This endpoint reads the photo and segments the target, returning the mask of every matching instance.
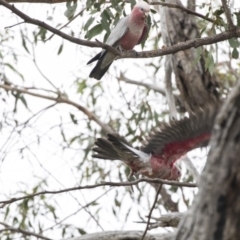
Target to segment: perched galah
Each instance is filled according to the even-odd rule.
[[[133,49],[136,45],[141,43],[146,40],[148,33],[148,27],[146,23],[146,18],[150,10],[149,6],[145,1],[141,1],[136,4],[132,10],[131,14],[121,19],[115,27],[111,32],[106,42],[109,45],[120,50],[129,50]],[[96,65],[90,73],[89,77],[94,78],[100,80],[106,72],[114,60],[116,55],[107,50],[103,50],[87,63],[88,64],[97,61]]]
[[[181,173],[180,169],[176,166],[175,162],[189,151],[196,148],[207,145],[216,114],[218,110],[218,106],[212,105],[203,110],[198,110],[189,116],[178,121],[174,120],[169,123],[163,123],[149,136],[147,141],[138,149],[134,148],[121,137],[117,135],[108,134],[108,138],[99,138],[95,143],[96,147],[92,148],[94,152],[93,157],[103,159],[116,160],[120,160],[130,167],[132,172],[141,174],[150,178],[158,178],[170,180],[179,180]]]

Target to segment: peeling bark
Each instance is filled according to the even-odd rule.
[[[180,91],[182,99],[187,110],[194,110],[196,106],[204,106],[205,103],[215,101],[218,97],[217,88],[217,84],[214,74],[212,77],[209,72],[204,69],[205,63],[203,57],[199,62],[195,63],[197,58],[197,50],[193,48],[187,50],[176,53],[171,56],[172,64],[172,68],[174,72],[178,88]],[[172,46],[180,42],[184,42],[199,37],[199,32],[195,20],[195,16],[188,15],[187,13],[174,8],[160,7],[161,22],[161,26],[163,39],[166,46]],[[168,0],[167,3],[181,5],[180,0]]]

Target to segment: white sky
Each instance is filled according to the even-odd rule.
[[[29,193],[39,180],[33,177],[47,178],[49,184],[43,188],[50,190],[56,190],[76,186],[81,178],[80,172],[75,168],[81,160],[85,146],[80,146],[76,143],[72,145],[75,149],[62,152],[58,146],[62,140],[57,127],[46,134],[52,126],[60,124],[60,115],[63,123],[70,122],[69,112],[74,113],[78,120],[82,119],[81,124],[77,126],[65,125],[64,129],[68,138],[78,134],[88,135],[85,121],[86,117],[73,107],[60,105],[43,114],[33,126],[22,133],[20,140],[17,133],[13,133],[12,140],[3,146],[9,135],[10,128],[2,128],[0,143],[0,193],[0,199],[4,200],[16,191],[25,190]],[[42,72],[62,91],[66,92],[70,99],[86,107],[89,103],[89,109],[93,110],[87,92],[81,96],[76,90],[74,82],[77,75],[80,79],[86,79],[94,64],[86,67],[86,62],[99,50],[75,45],[56,36],[46,43],[39,42],[34,50],[38,65]],[[100,223],[104,230],[130,230],[143,229],[143,225],[134,223],[134,221],[139,221],[138,212],[143,216],[147,215],[154,198],[154,191],[148,185],[144,192],[148,194],[151,202],[148,202],[148,198],[142,198],[140,203],[137,203],[138,190],[132,194],[132,201],[128,194],[125,198],[125,188],[118,188],[118,198],[124,206],[120,209],[114,206],[115,189],[110,190],[107,195],[99,200],[97,205],[90,208],[92,215],[100,207]],[[163,70],[159,72],[155,79],[148,79],[149,73],[138,69],[136,65],[144,66],[146,62],[150,63],[151,59],[126,59],[117,61],[111,66],[110,77],[101,81],[104,93],[98,90],[99,98],[95,110],[102,121],[107,121],[110,101],[114,101],[116,109],[126,109],[126,103],[118,93],[119,85],[113,75],[117,72],[127,70],[127,77],[137,80],[142,80],[156,82],[159,86],[163,86],[163,82],[158,83],[164,76]],[[14,48],[22,56],[15,62],[10,54],[4,57],[4,62],[11,62],[24,76],[24,82],[9,70],[6,70],[6,74],[13,83],[19,85],[40,87],[53,90],[49,84],[40,74],[32,62],[31,58],[22,47],[21,38],[18,30],[27,28],[29,33],[37,27],[27,24],[23,24],[9,29],[14,38],[5,44],[4,49]],[[50,15],[54,8],[54,23],[48,22],[49,24],[64,23],[68,20],[64,17],[65,4],[51,6],[42,4],[15,4],[20,9],[25,13],[35,18],[46,21],[46,11]],[[61,217],[66,216],[80,208],[78,204],[69,193],[53,196],[50,203],[55,203]],[[90,215],[83,210],[67,221],[70,224],[74,224],[84,229],[89,233],[101,230],[93,220],[86,223]],[[104,190],[100,188],[96,189],[70,193],[83,205],[100,196]],[[21,21],[8,10],[0,6],[0,33],[4,34],[6,26],[10,26]],[[124,169],[119,162],[107,162],[99,160],[99,164],[105,169],[111,169],[108,180],[119,181],[118,175],[119,171],[123,174]],[[45,100],[26,96],[29,107],[34,113],[53,103]],[[26,121],[32,114],[19,103],[17,117],[20,122]],[[77,33],[87,19],[81,17],[70,24],[70,28]],[[136,87],[122,83],[121,86],[129,89],[128,99],[133,98],[136,93]],[[22,160],[17,150],[26,144],[32,150],[26,154]],[[161,96],[150,92],[148,98],[151,103],[163,101]],[[1,104],[0,113],[12,110],[13,103]],[[92,178],[80,184],[94,184],[99,181],[97,172]],[[44,135],[40,145],[36,142],[36,134]],[[64,42],[63,54],[57,55],[59,45]],[[59,231],[55,231],[48,237],[59,238]],[[196,151],[190,155],[205,156],[204,152]],[[46,220],[45,229],[53,224],[51,219]],[[88,83],[93,86],[97,83],[95,79],[88,79]],[[196,161],[198,170],[203,168],[202,161]],[[129,217],[125,222],[125,215],[130,208],[132,210]],[[175,199],[182,198],[179,190],[173,197]],[[112,208],[116,210],[118,217],[113,217]],[[2,162],[5,151],[11,151]],[[117,117],[118,111],[112,111],[113,118]],[[181,203],[181,211],[187,210],[183,203]],[[147,44],[145,50],[151,50],[151,44]],[[160,212],[156,211],[153,215],[158,216]],[[161,112],[163,108],[155,106]],[[93,123],[94,129],[100,129]],[[131,113],[126,110],[126,117]],[[140,46],[134,49],[140,51]],[[127,131],[123,128],[121,134]],[[15,196],[22,196],[21,192]],[[4,209],[0,209],[1,213],[4,213]],[[84,163],[85,169],[88,163]],[[35,198],[36,204],[39,198]],[[65,32],[70,33],[68,28]],[[152,30],[154,35],[156,30]],[[110,189],[106,186],[105,190]],[[155,63],[159,60],[155,59]]]

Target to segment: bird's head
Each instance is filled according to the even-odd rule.
[[[140,1],[135,5],[133,10],[139,13],[140,14],[142,14],[145,19],[148,15],[150,10],[150,7],[148,3],[143,1]]]

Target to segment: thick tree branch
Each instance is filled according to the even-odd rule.
[[[39,26],[50,31],[51,32],[69,41],[77,44],[94,48],[96,47],[100,47],[109,51],[112,52],[117,55],[121,53],[120,52],[114,48],[106,44],[102,43],[99,41],[94,41],[96,42],[81,39],[73,37],[69,35],[64,33],[40,20],[34,19],[25,14],[21,11],[16,8],[15,6],[10,4],[3,0],[0,0],[0,5],[2,5],[13,12],[14,13],[21,18],[27,23],[33,24],[34,25]]]
[[[118,187],[127,186],[131,186],[136,185],[141,182],[153,183],[160,184],[164,184],[168,185],[185,187],[189,187],[193,188],[198,186],[195,185],[197,184],[180,182],[170,181],[159,179],[140,178],[140,179],[130,182],[105,182],[97,184],[74,187],[55,191],[43,191],[33,194],[28,194],[22,197],[16,198],[12,198],[8,200],[0,201],[0,208],[2,208],[9,204],[13,203],[14,202],[29,198],[32,198],[36,196],[50,194],[56,194],[73,191],[87,189],[91,189],[103,186],[109,186],[114,187],[112,186]]]
[[[64,96],[62,95],[58,95],[57,97],[53,97],[37,93],[27,90],[28,89],[12,86],[7,85],[3,84],[0,84],[0,88],[4,89],[8,91],[14,91],[25,94],[40,98],[49,100],[53,101],[57,103],[63,103],[74,106],[75,107],[82,112],[91,120],[95,121],[105,132],[106,133],[114,133],[113,129],[110,128],[109,125],[108,125],[103,122],[92,112],[91,112],[87,109],[81,105],[77,103],[70,100]]]
[[[170,47],[165,47],[165,48],[152,51],[147,51],[139,52],[131,51],[121,52],[114,48],[106,44],[96,41],[95,42],[91,41],[84,40],[70,36],[47,24],[41,21],[31,18],[16,8],[15,6],[8,3],[3,0],[0,0],[0,4],[7,8],[20,17],[25,20],[25,22],[42,27],[59,36],[69,41],[77,44],[94,48],[99,47],[106,49],[115,54],[118,55],[117,59],[122,58],[150,58],[162,56],[177,53],[177,52],[189,49],[193,47],[196,48],[204,45],[208,45],[230,39],[234,37],[240,37],[240,28],[233,29],[216,35],[214,36],[202,38],[198,38],[177,44]]]
[[[82,236],[68,239],[64,239],[67,240],[141,240],[142,238],[143,231],[106,231],[104,232],[100,232],[91,234],[83,235]],[[175,234],[176,233],[158,234],[151,234],[147,233],[144,239],[145,240],[174,240]]]
[[[240,28],[236,28],[236,29],[223,32],[210,37],[198,38],[193,39],[188,41],[179,43],[169,47],[164,47],[163,49],[159,49],[152,51],[141,51],[143,52],[129,51],[123,52],[118,58],[150,58],[162,56],[176,53],[185,50],[192,48],[197,48],[201,46],[208,45],[209,45],[220,42],[236,37],[236,38],[240,37]]]
[[[20,233],[24,236],[31,236],[35,237],[39,239],[48,240],[53,240],[50,238],[44,237],[44,236],[33,232],[27,231],[23,229],[19,228],[15,228],[3,222],[0,222],[0,225],[2,225],[6,228],[2,229],[0,229],[0,232],[7,231]]]

